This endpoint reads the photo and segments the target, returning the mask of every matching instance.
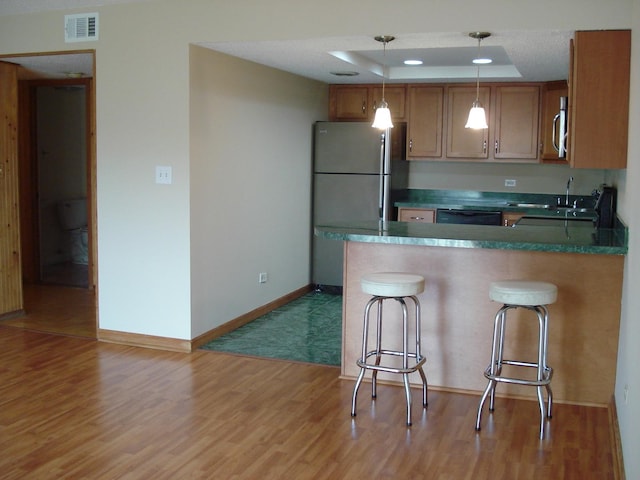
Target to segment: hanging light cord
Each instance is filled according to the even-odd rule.
[[[382,80],[383,78],[382,87],[382,101],[385,102],[385,66],[386,50],[386,46],[388,42],[386,38],[383,41],[383,51]]]
[[[476,103],[479,103],[479,79],[480,63],[477,63],[477,78],[476,99]],[[479,36],[478,41],[478,52],[476,58],[477,59],[481,58],[480,57],[480,49],[481,39]]]
[[[385,63],[386,53],[386,45],[395,39],[395,37],[390,35],[382,35],[374,37],[375,40],[383,44],[383,51],[382,74],[382,100],[385,101],[384,92],[385,94],[385,69],[386,61]]]

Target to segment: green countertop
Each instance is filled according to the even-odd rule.
[[[621,255],[627,254],[627,229],[623,227],[614,229],[595,229],[591,221],[557,220],[551,225],[518,225],[514,227],[505,227],[478,225],[432,224],[405,222],[380,222],[372,221],[350,222],[338,222],[315,226],[315,234],[324,238],[359,242],[389,244],[466,248],[475,248],[540,251],[568,253]]]
[[[396,192],[395,202],[397,206],[418,207],[430,207],[447,206],[451,208],[459,208],[482,207],[496,208],[508,207],[510,203],[527,203],[555,205],[559,202],[566,203],[566,194],[549,194],[502,192],[492,192],[460,190],[408,189]],[[593,207],[597,198],[593,195],[573,195],[569,196],[569,204],[575,202],[581,207]]]

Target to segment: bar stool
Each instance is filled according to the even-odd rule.
[[[374,273],[365,275],[361,279],[361,287],[363,292],[373,296],[365,306],[361,357],[356,362],[361,369],[357,378],[353,393],[351,415],[356,417],[356,404],[358,391],[367,370],[372,370],[372,399],[377,396],[377,372],[382,371],[402,375],[404,384],[407,407],[406,425],[411,426],[411,393],[409,383],[409,374],[418,371],[422,380],[423,388],[423,406],[427,407],[427,379],[422,367],[426,360],[421,354],[420,345],[420,304],[416,295],[424,291],[424,278],[419,275],[403,273]],[[402,334],[403,344],[402,351],[382,349],[382,313],[383,301],[392,299],[400,303],[402,311]],[[409,352],[408,312],[406,301],[407,297],[413,301],[415,308],[415,351]],[[368,352],[369,315],[373,304],[377,304],[376,339],[375,349]],[[402,356],[402,367],[381,364],[382,356]],[[409,364],[409,358],[416,360]],[[373,363],[367,361],[372,357]]]
[[[483,375],[488,379],[488,384],[482,396],[478,409],[475,429],[480,431],[482,409],[486,398],[490,396],[489,410],[493,412],[495,401],[495,389],[498,382],[511,383],[536,387],[541,417],[540,424],[540,439],[544,438],[545,417],[552,418],[552,392],[550,386],[553,369],[547,365],[548,321],[548,314],[547,305],[554,303],[557,297],[557,288],[554,284],[538,281],[512,280],[493,282],[490,286],[490,299],[503,304],[495,316],[491,360]],[[517,360],[508,360],[503,358],[506,326],[507,311],[519,308],[523,308],[534,312],[538,319],[539,326],[538,349],[538,357],[536,362]],[[529,367],[537,369],[535,379],[503,375],[502,369],[504,365],[519,367]],[[547,407],[545,412],[545,406],[543,390],[547,391]]]

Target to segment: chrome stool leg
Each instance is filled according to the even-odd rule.
[[[352,396],[351,415],[356,417],[357,394],[364,377],[366,370],[372,370],[372,397],[375,398],[377,393],[377,371],[384,371],[390,373],[397,373],[402,375],[407,407],[406,412],[406,425],[410,427],[412,414],[411,401],[412,396],[409,379],[409,373],[418,372],[422,381],[423,396],[423,406],[427,407],[427,392],[428,386],[426,376],[422,367],[426,360],[422,355],[420,349],[420,304],[418,298],[412,294],[405,297],[391,297],[375,296],[368,301],[365,307],[363,323],[363,335],[361,356],[356,362],[360,369]],[[402,312],[402,350],[388,350],[382,348],[382,310],[383,300],[395,299],[400,305]],[[416,326],[416,339],[415,352],[409,352],[409,346],[408,309],[404,298],[411,298],[415,304]],[[376,344],[374,349],[369,352],[368,347],[369,328],[371,309],[374,304],[377,304],[376,332]],[[402,356],[402,368],[383,365],[381,360],[383,355]],[[409,359],[415,358],[415,364],[409,365]],[[374,357],[373,363],[368,363],[369,357]]]
[[[489,396],[489,411],[494,411],[495,405],[495,390],[498,382],[511,383],[523,385],[535,386],[540,413],[540,439],[544,438],[546,418],[551,418],[552,408],[552,391],[550,385],[553,369],[547,365],[548,323],[548,311],[545,305],[530,306],[524,305],[504,305],[499,309],[494,321],[494,331],[492,345],[491,363],[485,371],[485,376],[489,381],[482,395],[477,412],[475,428],[478,432],[481,428],[481,419],[484,402]],[[504,346],[506,323],[506,315],[508,310],[522,308],[530,310],[536,314],[539,326],[538,356],[536,363],[516,360],[504,360]],[[502,371],[503,365],[512,365],[522,367],[531,367],[536,369],[536,379],[532,380],[503,376]],[[546,406],[544,395],[545,391],[547,395]]]
[[[369,318],[370,310],[373,304],[380,301],[378,297],[374,297],[368,301],[365,307],[363,322],[363,328],[362,351],[360,359],[360,362],[365,363],[367,358],[368,340]],[[356,410],[357,394],[367,369],[361,367],[360,373],[357,378],[352,397],[352,401],[351,416],[356,416]],[[373,387],[372,395],[375,397],[375,387]],[[375,378],[371,381],[375,386]],[[381,307],[378,304],[378,309]],[[379,344],[378,349],[379,351]]]

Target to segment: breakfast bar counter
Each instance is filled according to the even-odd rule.
[[[418,224],[401,222],[361,222],[315,226],[316,235],[344,242],[342,377],[354,379],[358,372],[355,360],[360,356],[363,308],[369,298],[359,289],[362,274],[378,271],[418,273],[426,278],[425,291],[419,296],[422,306],[422,349],[427,358],[426,371],[431,388],[480,394],[486,385],[483,372],[490,358],[493,317],[500,306],[489,300],[489,285],[493,280],[530,279],[554,283],[558,288],[558,301],[550,306],[549,354],[547,363],[555,369],[552,384],[555,402],[606,406],[611,401],[615,382],[624,258],[627,250],[626,229],[594,229],[590,223],[567,220],[528,226],[504,227],[473,225]],[[535,354],[537,321],[522,321],[511,333],[506,349]],[[535,391],[517,385],[500,385],[498,395],[535,398]],[[400,342],[401,332],[387,328],[384,336],[392,342]],[[388,316],[396,306],[390,304],[384,311]]]

